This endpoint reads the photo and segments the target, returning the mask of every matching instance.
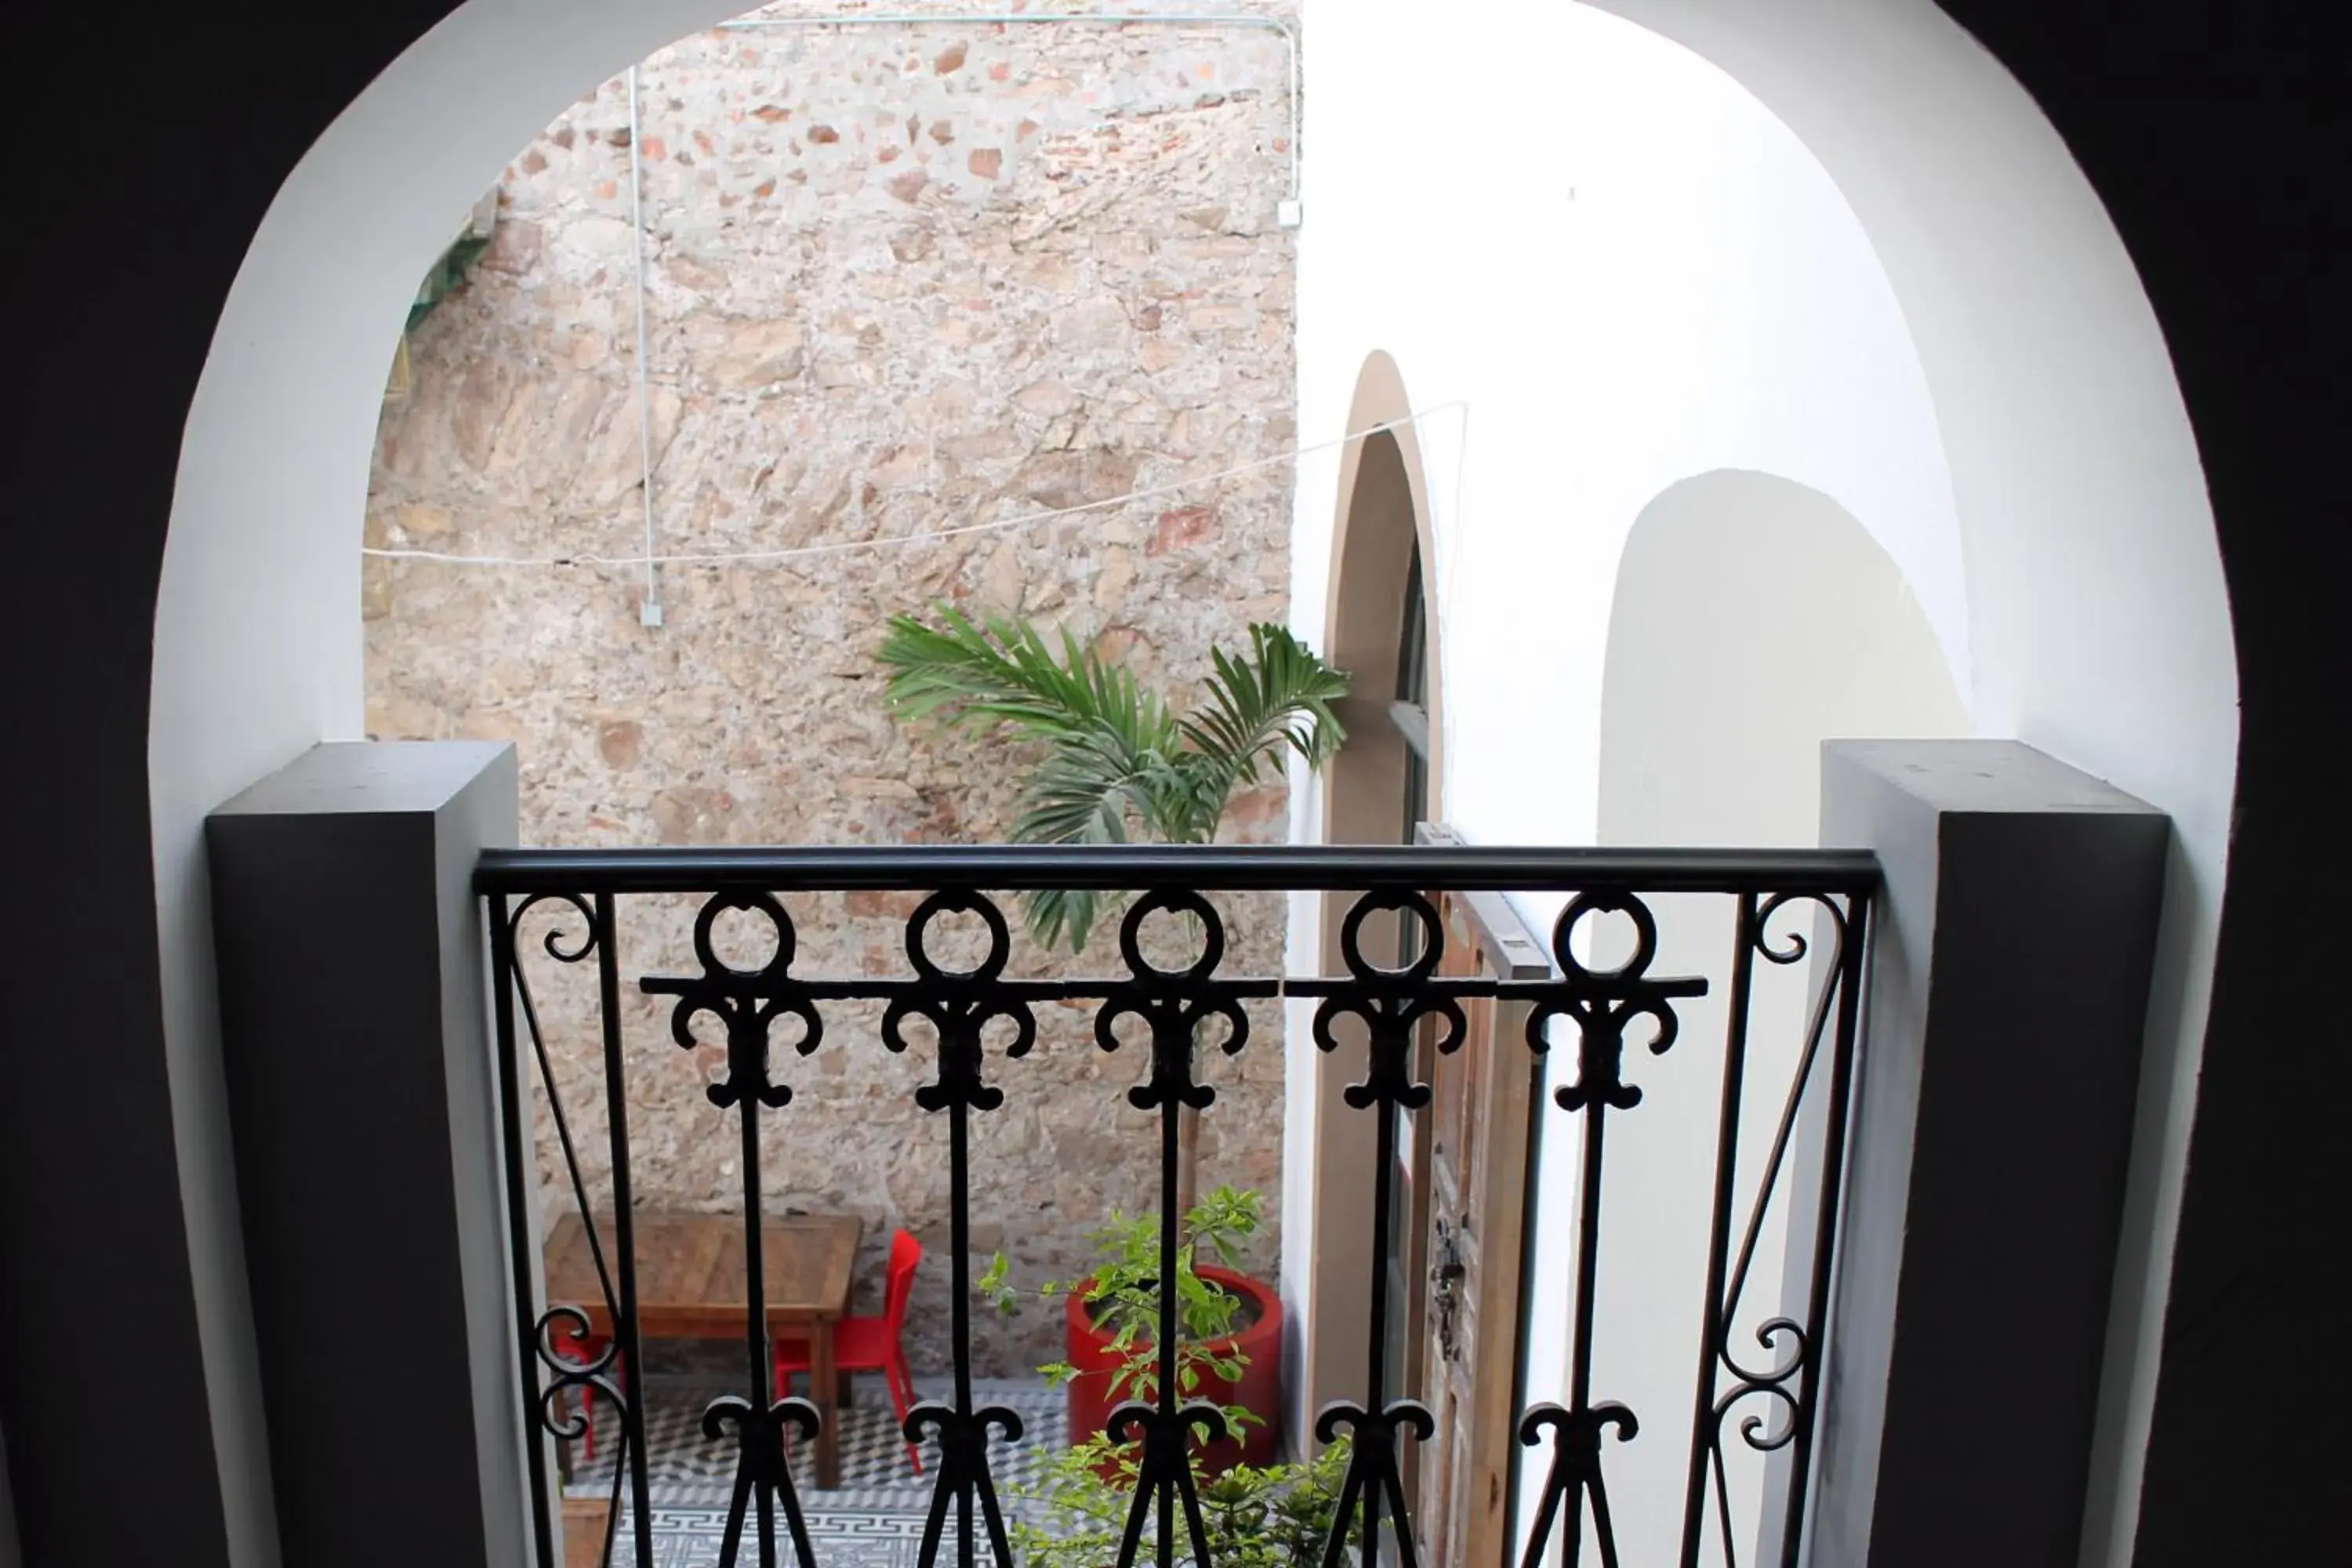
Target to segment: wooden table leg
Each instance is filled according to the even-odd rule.
[[[816,1485],[824,1489],[839,1487],[840,1416],[834,1321],[827,1318],[814,1324],[812,1331],[812,1391],[823,1417],[816,1447]]]

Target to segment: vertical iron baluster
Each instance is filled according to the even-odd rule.
[[[1753,976],[1757,895],[1745,891],[1738,896],[1721,1105],[1706,1280],[1702,1306],[1702,1330],[1681,1555],[1682,1568],[1696,1568],[1703,1532],[1709,1468],[1720,1463],[1715,1436],[1718,1429],[1713,1415],[1718,1364],[1729,1331],[1724,1291],[1738,1164],[1738,1150]]]
[[[773,1362],[766,1316],[763,1233],[758,1113],[764,1096],[755,1091],[740,1096],[745,1225],[747,1402],[753,1412],[771,1412],[773,1397]],[[756,1507],[761,1568],[776,1568],[774,1514],[778,1486],[792,1486],[783,1452],[782,1426],[772,1415],[755,1421],[763,1462],[751,1472]],[[756,1053],[764,1080],[768,1019],[739,1013],[732,1026],[756,1033],[756,1041],[745,1041],[745,1055]],[[809,1565],[814,1561],[799,1509],[786,1508],[799,1564]]]
[[[1850,894],[1845,898],[1836,982],[1840,991],[1822,1182],[1818,1203],[1801,1399],[1795,1414],[1791,1475],[1781,1552],[1782,1568],[1797,1568],[1804,1531],[1815,1418],[1819,1403],[1822,1349],[1826,1341],[1828,1303],[1843,1171],[1870,902],[1865,895]]]
[[[1592,1341],[1597,1305],[1597,1270],[1607,1103],[1597,1100],[1591,1108],[1587,1122],[1579,1194],[1579,1253],[1576,1265],[1575,1306],[1571,1342],[1570,1398],[1572,1411],[1591,1410]],[[1571,1496],[1565,1523],[1566,1561],[1572,1565],[1581,1562],[1582,1515],[1579,1499]],[[1601,1543],[1604,1568],[1615,1568],[1613,1542],[1604,1532]],[[1597,1493],[1601,1480],[1596,1469],[1586,1483]]]
[[[1177,1272],[1178,1237],[1181,1216],[1178,1215],[1181,1105],[1171,1102],[1162,1109],[1160,1157],[1160,1235],[1158,1316],[1159,1386],[1157,1405],[1163,1427],[1175,1423],[1180,1402],[1177,1331]],[[1158,1526],[1157,1560],[1160,1568],[1173,1568],[1175,1544],[1171,1501],[1173,1476],[1158,1488]],[[1183,1470],[1189,1477],[1190,1464],[1187,1454]],[[1197,1568],[1211,1568],[1204,1561]]]
[[[1444,925],[1430,900],[1410,889],[1383,887],[1360,898],[1342,922],[1339,946],[1352,982],[1321,1002],[1312,1022],[1315,1044],[1326,1053],[1339,1048],[1332,1025],[1342,1015],[1361,1020],[1368,1036],[1366,1079],[1343,1089],[1345,1104],[1376,1117],[1372,1265],[1366,1405],[1334,1403],[1318,1415],[1316,1436],[1328,1445],[1344,1427],[1352,1435],[1349,1463],[1322,1558],[1323,1568],[1340,1568],[1353,1510],[1362,1508],[1362,1551],[1376,1559],[1383,1497],[1393,1510],[1392,1535],[1402,1568],[1415,1568],[1417,1557],[1410,1510],[1402,1481],[1400,1449],[1404,1432],[1425,1443],[1435,1432],[1429,1410],[1410,1398],[1389,1399],[1385,1383],[1386,1300],[1391,1196],[1389,1183],[1396,1152],[1396,1115],[1427,1106],[1431,1088],[1412,1080],[1413,1032],[1423,1018],[1436,1018],[1445,1026],[1435,1046],[1441,1055],[1457,1050],[1467,1034],[1466,1019],[1457,1000],[1431,982],[1444,954]],[[1370,914],[1390,910],[1419,924],[1423,936],[1412,961],[1394,970],[1381,968],[1362,951],[1362,923]]]
[[[1591,1499],[1602,1568],[1618,1568],[1618,1559],[1600,1462],[1602,1432],[1613,1428],[1622,1442],[1638,1435],[1639,1424],[1632,1410],[1613,1402],[1594,1405],[1590,1401],[1592,1307],[1597,1263],[1597,1230],[1605,1101],[1596,1099],[1580,1103],[1587,1116],[1583,1163],[1580,1178],[1580,1250],[1577,1267],[1577,1306],[1572,1327],[1570,1408],[1543,1403],[1525,1413],[1519,1426],[1520,1444],[1533,1447],[1548,1429],[1553,1433],[1554,1451],[1534,1530],[1522,1560],[1523,1568],[1539,1568],[1555,1521],[1562,1531],[1565,1562],[1572,1568],[1581,1563],[1582,1513],[1586,1500]],[[1560,1090],[1564,1109],[1580,1109],[1565,1101],[1572,1089]]]
[[[901,1429],[908,1442],[920,1442],[927,1431],[939,1435],[940,1467],[918,1556],[919,1568],[934,1568],[950,1506],[958,1517],[957,1561],[961,1568],[976,1564],[975,1497],[997,1568],[1013,1568],[1012,1553],[986,1453],[992,1428],[1017,1441],[1024,1430],[1017,1413],[999,1405],[975,1410],[971,1374],[969,1113],[1001,1107],[1003,1092],[985,1083],[983,1037],[987,1025],[1001,1018],[1013,1024],[1016,1036],[1003,1054],[1024,1058],[1035,1043],[1035,1020],[1026,1002],[1000,980],[1011,951],[1009,928],[995,904],[973,890],[950,889],[932,894],[908,921],[905,948],[917,977],[911,984],[894,987],[881,1023],[882,1042],[896,1054],[909,1048],[905,1025],[919,1016],[930,1023],[937,1036],[939,1078],[916,1090],[915,1102],[925,1112],[950,1110],[951,1322],[955,1394],[952,1407],[928,1401],[909,1411]],[[991,940],[987,956],[971,971],[947,972],[926,951],[925,933],[935,918],[949,912],[968,912],[980,918]]]
[[[1646,973],[1657,952],[1656,921],[1645,904],[1625,887],[1603,887],[1579,892],[1559,917],[1553,931],[1554,957],[1564,979],[1521,992],[1538,1001],[1528,1022],[1528,1042],[1539,1054],[1549,1049],[1545,1031],[1555,1017],[1570,1019],[1578,1032],[1578,1078],[1553,1096],[1560,1109],[1586,1119],[1578,1191],[1578,1245],[1570,1345],[1570,1407],[1541,1404],[1526,1412],[1518,1428],[1521,1444],[1533,1447],[1549,1429],[1555,1447],[1536,1526],[1523,1558],[1524,1568],[1538,1568],[1557,1519],[1570,1565],[1580,1563],[1585,1501],[1590,1500],[1602,1568],[1618,1568],[1618,1555],[1600,1458],[1603,1433],[1613,1429],[1620,1442],[1637,1436],[1640,1423],[1622,1404],[1591,1402],[1591,1381],[1607,1112],[1638,1106],[1643,1094],[1622,1078],[1626,1027],[1635,1017],[1647,1017],[1656,1029],[1647,1050],[1661,1056],[1675,1044],[1680,1027],[1672,1002],[1706,994],[1704,979],[1654,979]],[[1635,951],[1616,969],[1595,970],[1576,958],[1574,928],[1590,914],[1624,913],[1635,927]]]
[[[780,1495],[801,1568],[810,1565],[814,1554],[784,1449],[784,1428],[792,1426],[806,1441],[820,1433],[819,1413],[806,1399],[775,1397],[766,1317],[758,1110],[783,1110],[793,1099],[792,1088],[770,1077],[770,1032],[778,1017],[789,1016],[802,1023],[804,1033],[794,1047],[803,1058],[817,1049],[824,1023],[804,984],[789,973],[796,951],[796,933],[790,916],[772,893],[737,889],[714,894],[697,915],[693,944],[704,973],[696,978],[647,976],[639,984],[647,994],[677,996],[672,1015],[672,1038],[682,1049],[697,1048],[693,1019],[706,1013],[723,1024],[727,1034],[727,1077],[706,1089],[707,1099],[722,1110],[740,1108],[743,1167],[748,1396],[722,1395],[707,1406],[701,1422],[706,1437],[717,1441],[732,1426],[740,1458],[720,1551],[721,1564],[735,1565],[747,1511],[756,1507],[761,1568],[775,1568],[774,1510]],[[737,970],[719,957],[714,945],[715,922],[729,911],[754,911],[769,921],[777,941],[773,956],[758,971]]]
[[[763,1406],[772,1396],[772,1361],[765,1315],[764,1256],[761,1230],[761,1185],[758,1126],[758,1096],[747,1095],[740,1100],[741,1159],[744,1173],[744,1215],[747,1308],[747,1400]],[[772,1488],[763,1483],[755,1488],[761,1568],[775,1568]]]
[[[1372,1191],[1371,1235],[1375,1237],[1369,1291],[1370,1319],[1367,1373],[1368,1409],[1384,1410],[1387,1400],[1386,1377],[1389,1271],[1392,1209],[1397,1107],[1375,1106],[1375,1169]],[[1381,1487],[1364,1488],[1364,1540],[1366,1552],[1377,1557],[1381,1512]],[[1400,1518],[1401,1555],[1408,1568],[1412,1563],[1409,1519]],[[1399,1049],[1410,1051],[1410,1026],[1399,1031],[1403,1037]]]
[[[555,1568],[553,1522],[546,1475],[545,1429],[537,1417],[540,1403],[537,1373],[536,1259],[531,1243],[535,1231],[529,1208],[521,1078],[514,991],[517,959],[508,897],[496,894],[488,900],[497,1060],[508,1205],[507,1221],[518,1332],[516,1342],[523,1415],[530,1437],[525,1451],[535,1542],[541,1568]]]
[[[632,1537],[638,1564],[648,1565],[653,1562],[643,1373],[634,1231],[632,1177],[617,954],[618,931],[614,897],[608,890],[595,896],[600,1002],[614,1192],[619,1321],[614,1326],[631,1396],[623,1412],[633,1519]],[[614,1513],[617,1518],[619,1500],[619,1469],[615,1467]]]
[[[969,1273],[970,1225],[969,1107],[961,1098],[950,1107],[950,1232],[951,1318],[955,1407],[960,1419],[968,1426],[973,1415],[971,1367],[970,1279]],[[958,1562],[961,1568],[974,1568],[976,1558],[971,1490],[958,1490]],[[973,1027],[971,1051],[976,1058],[981,1051],[980,1032]]]
[[[1177,1275],[1181,1224],[1179,1173],[1182,1116],[1213,1105],[1216,1090],[1193,1079],[1193,1054],[1202,1029],[1213,1016],[1226,1022],[1225,1054],[1237,1055],[1248,1037],[1248,1017],[1234,996],[1208,989],[1225,948],[1222,920],[1208,901],[1192,891],[1162,889],[1138,900],[1123,920],[1118,942],[1132,980],[1111,989],[1096,1018],[1097,1043],[1107,1052],[1119,1049],[1115,1026],[1122,1017],[1136,1016],[1149,1026],[1152,1057],[1149,1080],[1128,1090],[1131,1106],[1160,1113],[1160,1202],[1156,1399],[1129,1399],[1109,1414],[1106,1431],[1121,1441],[1141,1440],[1142,1452],[1118,1560],[1118,1568],[1133,1568],[1147,1515],[1157,1516],[1155,1562],[1162,1568],[1173,1568],[1180,1502],[1197,1568],[1211,1568],[1206,1528],[1192,1471],[1190,1446],[1195,1428],[1210,1443],[1228,1436],[1222,1411],[1207,1401],[1186,1405],[1181,1385]],[[1148,962],[1141,950],[1141,931],[1149,916],[1161,911],[1180,916],[1202,935],[1202,954],[1183,971],[1163,971]]]

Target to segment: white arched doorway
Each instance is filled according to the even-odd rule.
[[[1370,433],[1342,448],[1324,638],[1326,656],[1353,677],[1353,689],[1342,710],[1349,740],[1312,790],[1299,790],[1300,810],[1317,815],[1316,837],[1327,843],[1409,843],[1414,823],[1437,819],[1442,811],[1443,652],[1431,564],[1435,559],[1423,439],[1400,368],[1387,354],[1375,352],[1360,366],[1348,430]],[[1361,1306],[1373,1249],[1360,1220],[1365,1172],[1373,1161],[1373,1131],[1339,1099],[1352,1075],[1341,1054],[1321,1054],[1294,1016],[1286,1060],[1286,1167],[1305,1176],[1286,1182],[1285,1293],[1298,1338],[1290,1349],[1292,1444],[1304,1452],[1313,1413],[1353,1386],[1369,1348]],[[1294,943],[1303,926],[1326,973],[1340,967],[1339,932],[1350,898],[1294,900]],[[1391,1293],[1412,1273],[1408,1247],[1392,1258]],[[1396,940],[1375,916],[1371,942]]]

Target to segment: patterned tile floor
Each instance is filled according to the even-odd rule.
[[[936,1452],[925,1452],[926,1475],[915,1476],[881,1383],[860,1379],[854,1405],[843,1412],[842,1487],[815,1489],[809,1446],[795,1446],[792,1465],[805,1509],[817,1563],[824,1568],[913,1568],[936,1467]],[[655,1559],[643,1568],[706,1568],[717,1564],[737,1460],[729,1445],[706,1439],[699,1425],[704,1407],[730,1386],[703,1379],[648,1378],[648,1465]],[[1020,1443],[992,1443],[990,1466],[1003,1495],[1037,1474],[1040,1463],[1065,1442],[1065,1397],[1037,1380],[976,1382],[976,1401],[1007,1405],[1021,1415],[1025,1433]],[[566,1489],[572,1498],[610,1495],[614,1447],[600,1439],[595,1460],[578,1462]],[[635,1568],[625,1511],[613,1557],[614,1568]],[[951,1397],[947,1379],[917,1379],[918,1399]],[[793,1551],[778,1521],[779,1562],[798,1568]],[[757,1563],[756,1541],[747,1534],[740,1561]]]
[[[812,1505],[806,1514],[814,1562],[823,1568],[913,1568],[918,1560],[924,1516],[912,1509],[835,1509]],[[721,1561],[725,1512],[722,1509],[656,1506],[651,1511],[654,1535],[651,1568],[712,1568]],[[615,1568],[635,1568],[635,1552],[625,1520],[622,1538],[614,1543],[612,1562]],[[780,1520],[777,1528],[777,1562],[785,1568],[803,1568]],[[759,1564],[755,1527],[746,1530],[735,1561],[745,1568]],[[952,1563],[951,1547],[941,1557]]]

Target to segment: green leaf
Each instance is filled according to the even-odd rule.
[[[1213,648],[1205,701],[1180,722],[1161,698],[1063,628],[1058,652],[1028,623],[1005,616],[977,623],[950,605],[939,604],[936,627],[908,615],[891,617],[877,656],[887,669],[884,701],[896,720],[1005,730],[1045,747],[1026,783],[1011,837],[1022,843],[1110,844],[1139,835],[1166,843],[1198,843],[1213,838],[1234,794],[1294,750],[1314,769],[1329,760],[1345,735],[1330,706],[1348,690],[1348,680],[1279,625],[1253,625],[1248,657]],[[1041,944],[1082,950],[1102,910],[1097,894],[1046,889],[1024,896],[1026,922]]]
[[[977,1282],[975,1288],[983,1300],[992,1303],[1001,1314],[1011,1315],[1016,1309],[1019,1292],[1009,1284],[1009,1258],[1001,1251],[993,1256],[988,1268]]]
[[[1330,706],[1349,690],[1348,676],[1330,668],[1283,626],[1263,623],[1251,626],[1252,654],[1246,660],[1213,648],[1214,673],[1208,683],[1206,701],[1182,722],[1184,737],[1213,767],[1224,797],[1240,785],[1256,784],[1262,765],[1277,764],[1286,749],[1296,751],[1313,770],[1326,763],[1344,739],[1344,731]]]

